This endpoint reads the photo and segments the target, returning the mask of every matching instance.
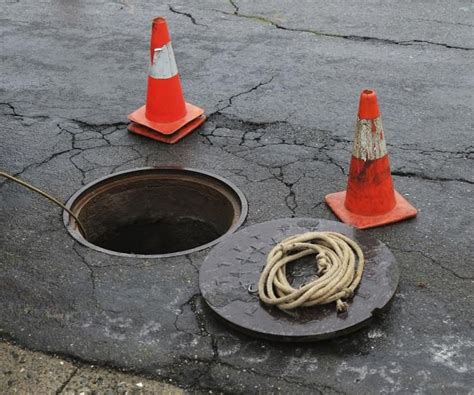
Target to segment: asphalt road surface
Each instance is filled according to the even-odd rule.
[[[127,370],[175,383],[191,391],[314,393],[384,393],[469,394],[473,387],[473,246],[472,31],[472,3],[465,1],[334,2],[312,1],[172,1],[168,3],[129,1],[2,1],[0,168],[46,189],[64,201],[83,185],[115,171],[144,166],[178,165],[212,171],[231,180],[246,194],[250,210],[245,226],[278,218],[297,217],[336,219],[324,203],[325,195],[345,188],[359,94],[364,87],[377,90],[396,189],[420,209],[417,219],[366,231],[386,243],[398,260],[402,277],[391,309],[368,327],[350,336],[313,344],[282,344],[253,339],[235,332],[216,319],[198,294],[198,269],[209,250],[178,258],[148,260],[111,256],[88,249],[74,241],[64,229],[58,208],[9,182],[0,181],[0,332],[27,348]],[[167,17],[186,99],[204,108],[209,118],[203,127],[175,146],[169,146],[127,133],[127,114],[144,104],[151,18],[160,15]]]

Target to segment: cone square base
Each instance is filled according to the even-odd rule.
[[[130,114],[129,113],[128,119],[136,123],[144,126],[155,131],[164,135],[170,135],[175,133],[182,129],[192,121],[197,118],[204,114],[204,110],[194,105],[189,103],[185,103],[186,109],[186,115],[180,119],[172,122],[157,122],[149,120],[146,116],[146,104],[138,109]]]
[[[128,127],[129,132],[153,139],[164,143],[173,144],[177,142],[192,132],[197,128],[202,125],[205,121],[207,119],[205,115],[201,115],[184,126],[173,134],[163,134],[148,127],[137,123],[133,121]]]
[[[395,207],[387,213],[381,215],[367,216],[355,214],[347,209],[344,204],[346,195],[346,191],[329,194],[325,197],[326,203],[340,220],[345,223],[353,226],[359,229],[363,229],[385,225],[397,222],[417,216],[417,210],[402,196],[396,191],[394,191],[396,203]]]

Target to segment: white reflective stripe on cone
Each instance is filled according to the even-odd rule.
[[[156,48],[154,51],[153,61],[150,68],[149,76],[156,79],[168,79],[178,74],[177,66],[175,60],[171,42],[166,45],[160,48]]]
[[[355,138],[353,144],[352,156],[364,160],[373,160],[381,158],[387,154],[387,151],[382,124],[380,117],[373,120],[361,119],[357,119]]]

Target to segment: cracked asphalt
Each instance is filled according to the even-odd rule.
[[[393,3],[288,1],[173,1],[161,4],[133,1],[20,2],[4,1],[1,30],[2,42],[0,168],[49,191],[64,201],[83,185],[112,172],[143,166],[178,165],[212,171],[231,180],[246,194],[250,210],[245,226],[278,218],[301,217],[336,219],[323,202],[325,195],[345,188],[359,94],[363,88],[374,88],[378,94],[396,188],[420,210],[417,219],[366,231],[386,243],[398,260],[402,277],[391,309],[368,327],[350,336],[313,344],[281,344],[253,339],[231,330],[215,318],[198,293],[198,269],[209,250],[182,257],[146,260],[104,255],[76,243],[64,229],[58,208],[11,183],[0,180],[0,335],[27,348],[108,367],[119,368],[174,383],[194,393],[208,390],[235,393],[427,393],[469,394],[473,387],[473,228],[472,51],[472,4],[462,1],[427,3],[420,0]],[[186,99],[204,108],[209,117],[204,126],[175,146],[168,146],[127,133],[127,114],[144,104],[151,19],[159,15],[167,16]]]

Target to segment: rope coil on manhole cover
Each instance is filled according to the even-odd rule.
[[[364,254],[356,242],[340,233],[332,232],[308,232],[289,237],[278,243],[270,252],[267,257],[267,262],[258,282],[258,291],[260,300],[269,305],[274,305],[285,311],[301,307],[307,307],[326,304],[336,301],[337,312],[347,312],[348,305],[343,299],[351,298],[361,279],[364,267]],[[318,277],[298,288],[293,288],[288,280],[286,266],[306,256],[315,255],[318,272]]]

